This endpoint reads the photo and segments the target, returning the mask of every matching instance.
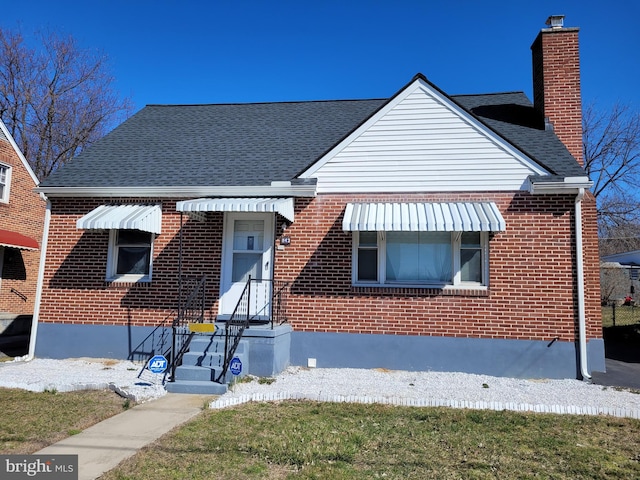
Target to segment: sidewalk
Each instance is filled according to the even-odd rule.
[[[92,480],[112,469],[123,460],[135,454],[139,449],[152,442],[175,427],[184,423],[201,412],[205,404],[210,402],[214,397],[207,395],[168,394],[160,398],[144,403],[99,423],[75,435],[34,453],[40,455],[78,454],[79,480]]]

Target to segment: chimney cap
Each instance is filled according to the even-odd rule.
[[[559,29],[563,27],[563,26],[565,15],[553,15],[549,16],[545,23],[553,29]]]

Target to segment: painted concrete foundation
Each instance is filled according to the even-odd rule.
[[[414,371],[450,371],[520,378],[579,378],[577,344],[565,342],[440,337],[334,333],[318,333],[294,332],[292,336],[291,353],[291,365],[307,366],[314,363],[319,368],[383,368]],[[589,371],[605,371],[603,339],[589,341],[588,348]]]
[[[383,368],[414,371],[450,371],[522,378],[579,378],[577,344],[566,342],[415,336],[303,332],[294,332],[289,324],[274,327],[254,326],[245,331],[244,339],[249,343],[249,374],[264,377],[276,375],[290,365],[315,366],[319,368]],[[43,324],[38,325],[35,355],[42,358],[58,358],[85,357],[127,359],[144,362],[154,354],[168,348],[171,343],[171,329],[93,325]],[[589,371],[605,371],[603,339],[593,339],[588,344]],[[221,335],[225,327],[220,323],[216,333]]]
[[[35,353],[36,357],[58,359],[83,357],[125,359],[143,362],[155,354],[162,354],[171,347],[171,328],[165,328],[62,324],[42,323],[38,325]],[[249,374],[264,377],[275,375],[289,366],[290,338],[292,330],[291,325],[285,324],[272,328],[268,326],[252,326],[246,330],[243,339],[249,344]],[[216,335],[224,335],[224,324],[217,324]]]

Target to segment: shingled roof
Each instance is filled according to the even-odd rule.
[[[42,182],[41,187],[106,187],[235,186],[269,185],[273,181],[291,180],[316,161],[384,105],[389,99],[197,105],[151,105],[144,108],[76,158]],[[453,100],[494,131],[551,172],[551,177],[584,176],[584,172],[553,132],[545,129],[543,123],[523,92],[451,96]]]

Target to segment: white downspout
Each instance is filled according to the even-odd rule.
[[[43,287],[46,255],[47,249],[51,211],[51,202],[42,194],[41,194],[46,201],[46,206],[41,245],[40,258],[35,299],[30,338],[28,354],[21,359],[25,361],[29,361],[33,359],[35,355],[35,350],[38,324],[40,307]]]
[[[582,202],[585,192],[585,188],[580,188],[575,200],[575,226],[576,248],[577,289],[578,299],[579,333],[579,353],[580,371],[584,381],[588,381],[592,378],[588,371],[585,307],[584,276],[583,246],[582,237]]]

